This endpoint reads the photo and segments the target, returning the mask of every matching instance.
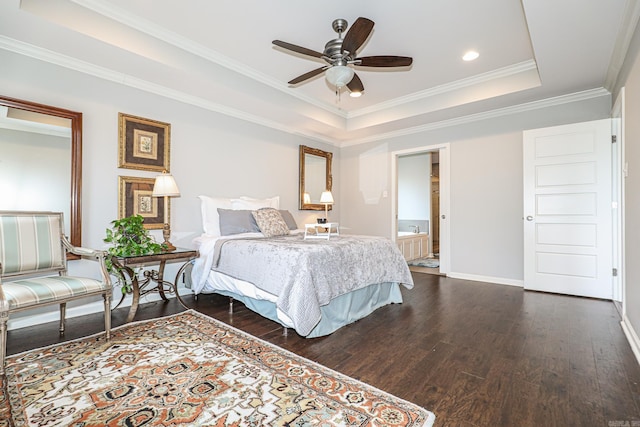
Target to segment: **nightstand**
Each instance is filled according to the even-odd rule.
[[[339,223],[333,222],[327,222],[329,223],[319,224],[315,223],[309,224],[305,224],[305,228],[304,239],[328,239],[332,236],[340,236],[339,227]]]
[[[184,308],[188,309],[178,292],[177,285],[179,278],[191,261],[198,256],[198,251],[189,249],[177,249],[174,251],[154,254],[134,256],[111,257],[112,264],[123,272],[122,279],[130,282],[133,298],[131,306],[126,321],[128,322],[132,321],[136,313],[139,303],[140,297],[152,292],[158,292],[160,296],[164,301],[168,301],[166,293],[175,293],[177,299]],[[165,264],[168,262],[176,262],[181,260],[183,264],[176,275],[174,282],[170,282],[163,279]],[[147,270],[143,272],[144,278],[139,279],[137,274],[134,270],[134,268],[152,264],[158,265],[158,270]],[[114,308],[118,307],[124,299],[124,293],[118,304]],[[155,286],[147,287],[155,282]]]

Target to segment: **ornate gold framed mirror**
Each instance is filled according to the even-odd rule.
[[[332,175],[331,170],[333,153],[301,145],[300,144],[299,157],[299,210],[325,210],[325,204],[319,202],[322,192],[332,190]],[[331,206],[327,207],[330,211]]]
[[[3,153],[3,170],[0,174],[0,182],[7,187],[2,189],[3,199],[0,203],[1,210],[63,211],[66,232],[72,245],[81,246],[82,127],[82,113],[22,100],[0,96],[0,149]]]

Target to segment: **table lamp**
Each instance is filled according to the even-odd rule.
[[[325,222],[328,222],[328,205],[330,204],[334,204],[334,200],[331,191],[326,191],[322,192],[320,199],[320,203],[323,203],[325,206]]]
[[[157,176],[154,185],[152,195],[154,197],[164,197],[164,223],[163,230],[164,244],[167,248],[168,251],[174,251],[176,248],[169,240],[171,234],[169,220],[169,205],[168,198],[173,197],[180,196],[179,190],[173,176],[165,171],[163,171],[162,175]]]

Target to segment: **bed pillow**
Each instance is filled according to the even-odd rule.
[[[279,210],[279,211],[288,227],[291,230],[295,230],[298,228],[295,219],[294,219],[292,214],[287,210]]]
[[[243,233],[256,232],[261,232],[250,210],[235,210],[218,208],[220,235],[224,236]]]
[[[219,223],[219,215],[217,210],[218,208],[227,209],[232,209],[231,198],[214,198],[203,195],[197,196],[201,201],[202,222],[204,233],[213,236],[219,236],[221,235]]]
[[[238,199],[232,199],[232,208],[238,210],[257,210],[263,208],[270,208],[279,209],[279,196],[275,196],[270,198],[262,199],[256,199],[243,196]]]
[[[290,231],[280,212],[276,209],[272,208],[262,208],[252,212],[252,213],[260,230],[266,237],[270,237],[288,235]]]

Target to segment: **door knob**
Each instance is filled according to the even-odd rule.
[[[529,221],[533,221],[533,216],[530,216],[530,215],[526,217],[526,220]]]
[[[446,217],[443,213],[441,216],[442,219],[446,219]]]

